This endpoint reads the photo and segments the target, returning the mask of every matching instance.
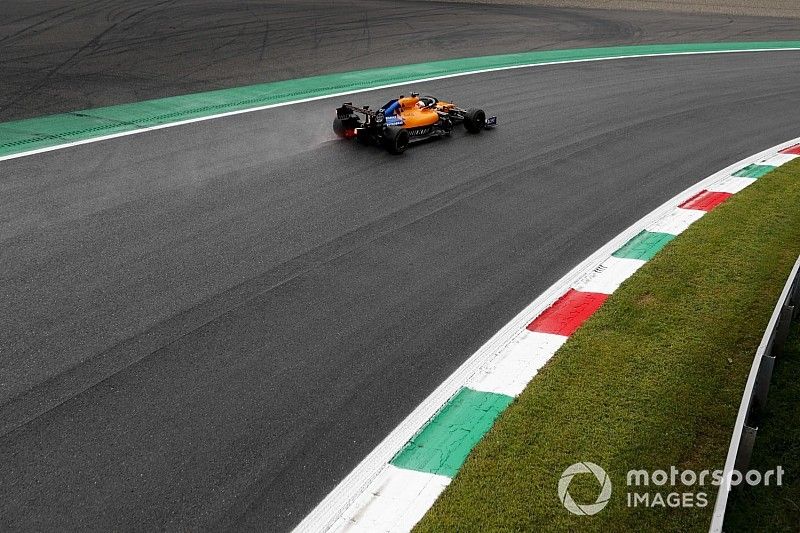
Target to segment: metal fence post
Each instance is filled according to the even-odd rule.
[[[759,412],[765,407],[771,379],[775,362],[775,357],[764,355],[761,359],[755,384],[753,397],[756,401],[755,409]],[[751,402],[748,420],[752,419],[753,411],[754,407]]]
[[[795,280],[795,285],[793,290],[789,298],[789,302],[795,309],[793,318],[798,318],[800,315],[800,273]]]
[[[791,324],[795,309],[795,306],[786,304],[783,305],[777,325],[772,346],[772,355],[777,356],[782,354],[789,334]]]
[[[734,468],[740,472],[744,472],[749,466],[751,457],[758,428],[756,428],[744,425],[738,448]]]

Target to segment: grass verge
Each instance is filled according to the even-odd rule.
[[[686,508],[627,506],[626,473],[632,469],[722,469],[751,360],[788,274],[800,250],[800,158],[766,175],[691,226],[627,281],[565,345],[499,419],[473,451],[452,483],[417,527],[416,531],[536,531],[540,530],[667,531],[707,531],[717,487],[649,487],[649,493],[689,492],[706,494],[707,506]],[[566,511],[557,496],[557,485],[562,472],[571,464],[590,460],[606,469],[614,487],[608,506],[595,516],[575,516]],[[578,475],[568,489],[578,503],[594,503],[600,488],[592,476]]]
[[[730,533],[756,530],[796,532],[800,530],[800,424],[800,325],[799,321],[794,326],[785,350],[777,359],[767,404],[756,441],[750,467],[763,471],[781,465],[786,473],[782,486],[745,486],[735,489],[731,494],[724,529]]]

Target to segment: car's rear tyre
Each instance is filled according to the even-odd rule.
[[[333,121],[333,130],[336,135],[343,138],[347,136],[347,130],[352,131],[351,132],[360,126],[360,122],[357,117],[351,115],[350,117],[343,119],[337,117]]]
[[[338,118],[333,119],[333,130],[335,134],[339,137],[345,137],[345,130],[346,132],[345,124],[343,120]]]
[[[486,113],[481,109],[470,109],[465,113],[464,122],[466,130],[471,133],[479,133],[486,126]]]
[[[402,154],[408,146],[410,138],[408,133],[405,129],[397,127],[388,127],[385,132],[384,137],[384,145],[389,153],[397,155]]]

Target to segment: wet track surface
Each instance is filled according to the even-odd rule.
[[[535,7],[463,5],[429,1],[345,0],[316,0],[225,2],[206,0],[108,0],[75,2],[70,0],[4,0],[0,9],[0,121],[282,79],[397,64],[520,51],[623,44],[800,39],[798,20],[647,12],[586,10]]]
[[[565,272],[635,220],[681,190],[742,157],[795,136],[800,118],[800,52],[780,52],[626,60],[525,69],[425,83],[414,89],[485,107],[500,117],[500,127],[477,136],[464,134],[414,147],[401,157],[331,139],[329,122],[339,98],[235,116],[2,162],[0,248],[3,271],[0,341],[0,529],[236,529],[284,530],[296,523],[423,398],[506,321]],[[396,91],[375,91],[352,99],[380,105]]]

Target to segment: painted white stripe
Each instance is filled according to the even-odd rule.
[[[738,177],[731,176],[714,185],[714,187],[708,190],[716,192],[725,192],[735,194],[739,192],[748,186],[756,182],[757,180],[752,178]]]
[[[757,163],[757,164],[762,165],[770,165],[778,167],[800,156],[793,154],[777,154],[775,155]]]
[[[545,364],[566,341],[568,337],[560,335],[537,332],[533,332],[523,329],[518,336],[499,353],[478,370],[468,382],[466,386],[474,390],[503,394],[514,397],[518,396],[525,388],[530,381]]]
[[[345,512],[332,529],[339,532],[362,533],[405,532],[411,530],[451,481],[450,477],[423,472],[397,468],[389,463],[362,494]]]
[[[706,211],[685,209],[676,207],[673,211],[660,219],[647,226],[646,230],[651,232],[668,233],[674,235],[678,235],[684,231],[692,224],[704,216]]]
[[[491,338],[438,387],[394,430],[296,527],[295,532],[311,532],[330,531],[332,527],[340,528],[344,517],[355,526],[371,500],[369,495],[375,492],[373,485],[384,473],[390,460],[459,389],[473,379],[489,361],[499,357],[498,361],[503,361],[503,353],[517,339],[524,328],[559,297],[609,258],[613,252],[645,228],[674,227],[677,219],[683,228],[686,217],[677,206],[701,191],[710,188],[744,166],[770,157],[779,151],[800,142],[799,137],[739,161],[688,188],[639,220],[611,240],[557,281]],[[406,508],[403,512],[413,519],[404,523],[408,532],[434,502],[419,498],[414,509]],[[673,221],[664,224],[665,218]],[[395,512],[387,508],[386,513]]]
[[[613,256],[608,258],[600,265],[589,273],[572,287],[578,291],[595,293],[612,294],[626,280],[647,262],[643,260],[624,258],[618,258]]]
[[[260,106],[174,122],[165,124],[141,128],[136,130],[111,134],[13,154],[1,156],[0,161],[24,157],[77,146],[163,129],[231,116],[280,107],[379,90],[406,85],[492,72],[567,64],[657,57],[729,54],[742,53],[800,51],[800,48],[789,48],[728,50],[693,52],[682,52],[643,54],[637,54],[609,57],[558,61],[490,68],[410,80],[369,88],[352,90],[325,95]]]

